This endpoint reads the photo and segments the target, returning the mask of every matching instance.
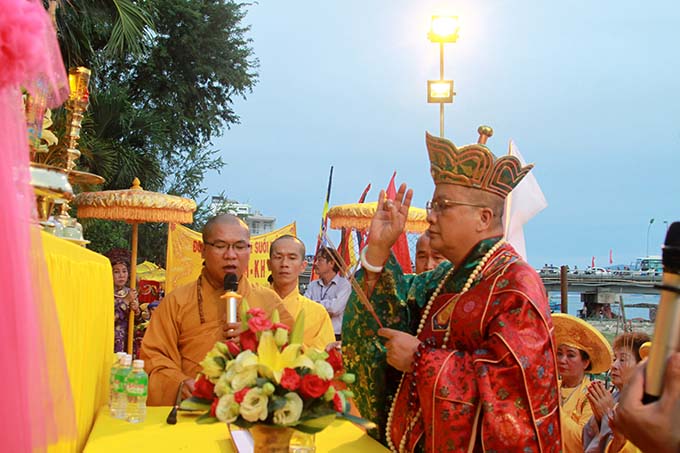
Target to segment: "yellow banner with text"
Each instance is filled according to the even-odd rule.
[[[172,290],[197,278],[201,271],[203,262],[202,255],[203,244],[201,233],[197,232],[178,224],[169,224],[166,264],[166,276],[165,291],[168,295]],[[276,238],[288,234],[296,236],[296,223],[294,222],[281,228],[271,232],[251,237],[251,251],[248,272],[248,279],[266,286],[269,273],[266,261],[269,257],[269,247]]]

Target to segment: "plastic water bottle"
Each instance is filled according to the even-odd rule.
[[[114,416],[114,402],[115,390],[114,392],[115,384],[115,376],[117,371],[121,365],[121,358],[127,354],[124,352],[116,352],[116,358],[112,366],[110,374],[110,392],[109,399],[108,403],[111,416]]]
[[[125,386],[125,382],[128,375],[131,371],[131,362],[132,360],[130,355],[126,355],[120,360],[120,365],[115,375],[114,382],[114,394],[112,408],[112,414],[114,418],[125,419],[126,415],[127,397]]]
[[[148,377],[144,369],[144,360],[134,360],[132,370],[128,375],[125,382],[125,386],[127,395],[127,401],[126,418],[128,422],[135,423],[139,423],[144,421],[146,413],[146,403],[148,388]]]

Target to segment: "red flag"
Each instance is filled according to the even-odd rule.
[[[407,238],[405,233],[402,233],[399,237],[394,245],[393,244],[392,250],[404,273],[412,273],[411,261],[410,256]],[[396,171],[395,171],[389,183],[386,193],[387,199],[394,200],[396,197],[396,190],[395,183]]]
[[[609,256],[609,264],[613,264],[613,253],[612,249],[610,249]]]
[[[591,267],[594,268],[595,266],[595,258],[593,255],[591,262]]]

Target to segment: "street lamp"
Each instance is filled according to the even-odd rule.
[[[649,222],[647,234],[646,247],[646,255],[648,258],[649,254],[649,234],[651,226],[654,222],[654,218],[651,218]]]
[[[439,43],[440,51],[440,75],[439,80],[428,80],[428,103],[440,103],[440,136],[444,138],[444,103],[453,103],[453,97],[455,93],[453,90],[453,80],[444,80],[444,43],[457,42],[460,27],[458,16],[432,16],[431,28],[427,38],[432,42]]]
[[[670,223],[666,220],[664,220],[663,223],[664,223],[666,232],[667,232],[669,227],[668,228],[668,223]]]

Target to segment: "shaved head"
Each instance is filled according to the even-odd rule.
[[[208,220],[204,226],[202,230],[202,239],[204,244],[212,232],[213,228],[217,225],[222,225],[239,226],[246,230],[249,238],[250,236],[249,227],[243,220],[236,216],[231,214],[220,214]]]

